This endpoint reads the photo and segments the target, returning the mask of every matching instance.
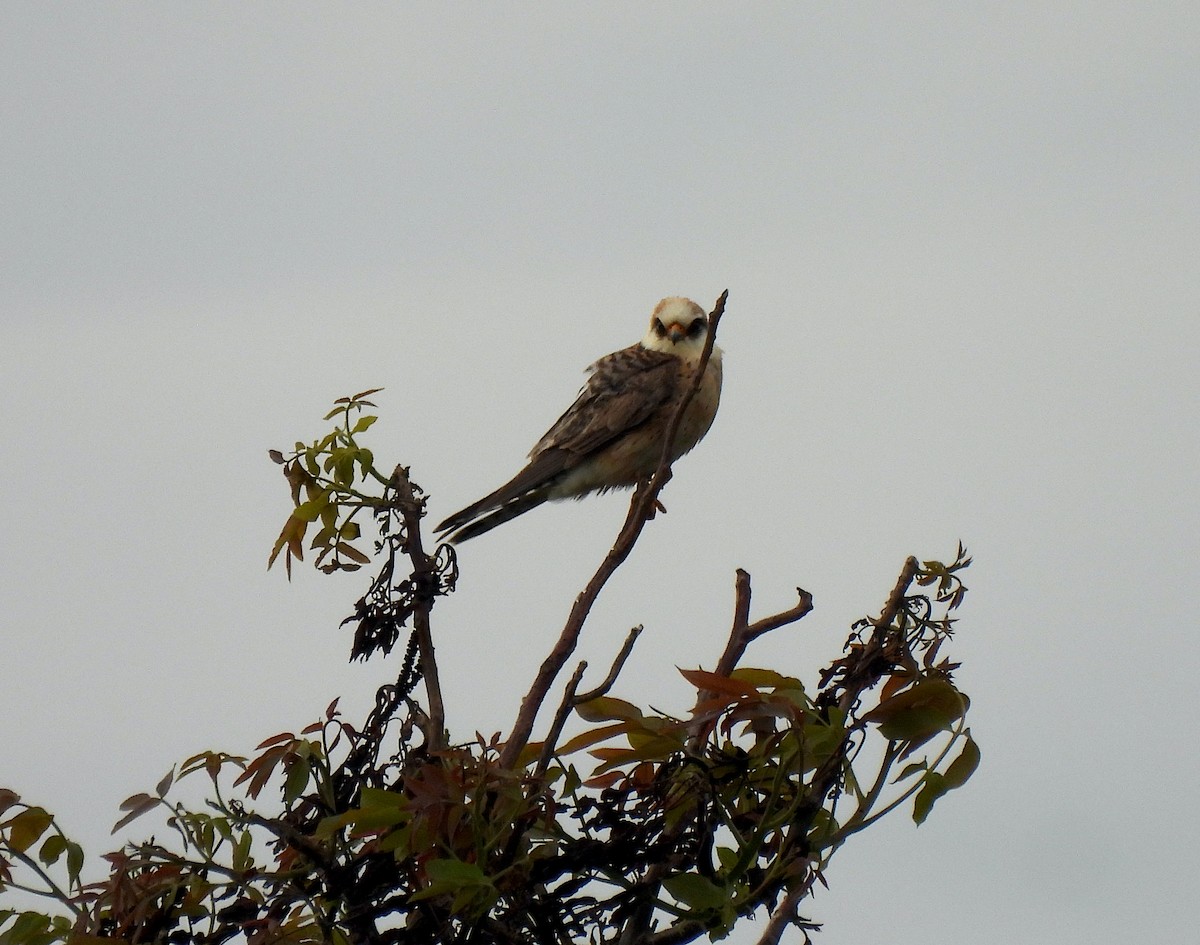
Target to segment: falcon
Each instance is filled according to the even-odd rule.
[[[590,366],[588,379],[575,402],[534,446],[524,469],[498,489],[451,516],[436,527],[452,544],[473,538],[548,501],[632,487],[652,476],[661,458],[667,426],[690,385],[701,358],[709,328],[709,318],[701,307],[687,298],[669,297],[656,304],[647,332],[639,343],[607,355]],[[713,347],[701,384],[682,417],[671,451],[671,462],[690,451],[709,430],[718,408],[722,377],[721,350]]]

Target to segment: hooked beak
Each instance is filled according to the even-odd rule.
[[[687,335],[687,329],[677,322],[673,322],[666,326],[667,333],[673,343],[677,343]]]

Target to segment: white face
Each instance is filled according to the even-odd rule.
[[[661,300],[654,310],[647,333],[642,342],[642,346],[649,349],[670,353],[687,358],[700,358],[706,339],[708,322],[706,313],[694,302],[685,298],[672,297]]]

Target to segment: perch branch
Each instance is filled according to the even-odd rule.
[[[690,384],[668,423],[659,464],[649,483],[638,487],[633,496],[625,522],[614,544],[581,594],[577,597],[557,642],[538,670],[531,688],[523,699],[512,732],[501,754],[500,764],[508,769],[514,767],[530,736],[537,714],[558,674],[575,649],[583,626],[596,599],[607,582],[629,555],[650,515],[659,494],[671,477],[671,452],[684,414],[700,386],[714,346],[717,326],[723,313],[728,293],[727,289],[718,299],[709,318],[709,330],[701,357]]]

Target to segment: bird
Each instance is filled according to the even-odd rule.
[[[534,445],[527,465],[504,485],[442,521],[434,530],[453,545],[482,534],[547,502],[636,486],[653,475],[662,456],[667,428],[699,365],[709,332],[709,317],[699,305],[684,297],[663,298],[655,307],[642,341],[601,358],[587,369],[588,379],[573,404]],[[672,462],[691,450],[711,428],[719,404],[722,376],[722,351],[714,345],[700,385],[681,419],[669,458]]]

